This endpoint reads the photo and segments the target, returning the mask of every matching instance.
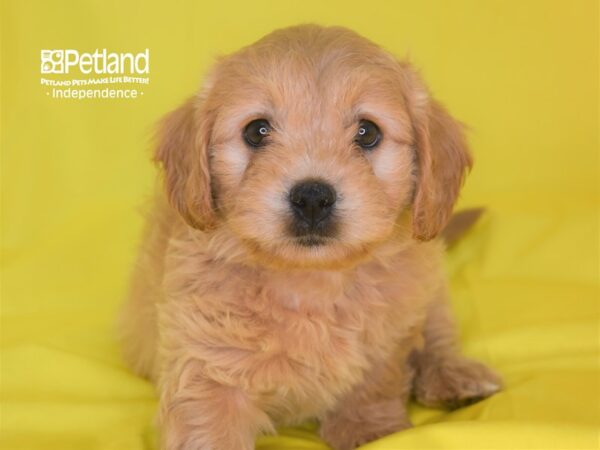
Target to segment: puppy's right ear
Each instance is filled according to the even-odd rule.
[[[157,134],[157,145],[153,160],[162,167],[164,175],[164,185],[169,202],[190,226],[200,229],[206,229],[213,225],[216,219],[211,191],[209,160],[209,140],[212,126],[208,116],[203,107],[203,99],[194,96],[177,109],[166,116],[160,123]]]
[[[444,107],[431,96],[420,76],[408,63],[400,62],[401,82],[404,96],[412,122],[414,133],[418,172],[413,208],[413,235],[416,239],[424,241],[433,239],[446,225],[452,213],[453,206],[457,200],[465,175],[472,166],[472,159],[466,141],[462,124],[451,117]]]

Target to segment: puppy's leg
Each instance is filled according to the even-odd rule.
[[[413,353],[411,360],[414,364],[416,369],[416,375],[414,385],[414,395],[417,401],[425,406],[436,407],[456,408],[476,402],[493,394],[501,389],[501,380],[493,371],[480,363],[461,356],[458,349],[454,325],[446,299],[444,294],[430,306],[424,329],[424,347],[420,350]]]
[[[240,389],[223,385],[207,378],[201,372],[200,362],[191,360],[185,361],[173,361],[167,370],[161,374],[160,393],[159,424],[161,428],[163,450],[249,450],[255,449],[255,437],[262,432],[275,432],[269,417]]]
[[[155,354],[158,340],[158,333],[156,313],[156,300],[159,290],[152,290],[148,287],[151,283],[147,283],[141,273],[135,273],[129,298],[122,307],[118,320],[118,332],[122,350],[125,360],[135,373],[145,378],[154,379]]]
[[[162,205],[155,205],[155,211],[149,216],[144,235],[130,283],[129,295],[122,307],[118,321],[118,332],[125,360],[137,374],[155,381],[156,375],[156,352],[158,344],[157,306],[162,300],[162,289],[161,284],[163,277],[165,252],[171,225],[169,219],[166,214],[161,212]]]
[[[321,421],[320,435],[334,450],[351,450],[365,443],[412,426],[407,415],[406,405],[410,392],[413,374],[413,369],[408,363],[402,364],[406,359],[396,354],[386,362],[372,369],[363,382],[344,398],[337,406],[335,410],[327,414]]]

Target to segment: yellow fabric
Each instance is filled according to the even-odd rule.
[[[598,5],[597,1],[505,0],[351,1],[347,0],[154,2],[5,0],[2,4],[1,96],[2,194],[2,370],[1,449],[133,450],[153,447],[155,398],[151,385],[129,373],[121,363],[113,331],[114,316],[125,289],[142,222],[134,210],[150,192],[155,173],[148,160],[148,140],[154,121],[192,92],[214,56],[235,50],[277,27],[306,22],[347,25],[402,56],[408,54],[421,70],[436,96],[470,127],[469,136],[477,161],[462,197],[461,206],[486,205],[487,216],[448,256],[453,296],[465,352],[496,367],[506,380],[506,389],[489,400],[451,413],[410,406],[415,428],[367,445],[364,449],[595,449],[599,447],[598,262]],[[93,52],[97,48],[123,52],[150,50],[150,83],[136,100],[54,100],[40,84],[40,50],[62,48]],[[326,449],[315,436],[313,424],[259,439],[258,449]]]

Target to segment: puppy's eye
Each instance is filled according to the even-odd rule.
[[[268,121],[264,119],[258,119],[252,121],[246,125],[243,134],[244,140],[252,147],[261,147],[264,143],[264,139],[270,135],[271,127]]]
[[[371,121],[367,120],[360,120],[359,127],[357,133],[355,137],[355,141],[362,149],[369,150],[373,149],[377,146],[381,139],[382,135],[377,125]]]

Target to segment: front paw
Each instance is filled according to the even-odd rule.
[[[415,379],[414,392],[416,400],[424,406],[433,407],[441,407],[453,409],[472,404],[492,395],[500,390],[502,385],[500,377],[484,365],[475,361],[459,357],[430,361],[421,365]]]
[[[321,438],[327,442],[334,450],[353,450],[366,443],[412,426],[405,413],[405,406],[401,400],[388,400],[361,407],[354,411],[345,411],[329,415],[321,422],[320,432]]]

